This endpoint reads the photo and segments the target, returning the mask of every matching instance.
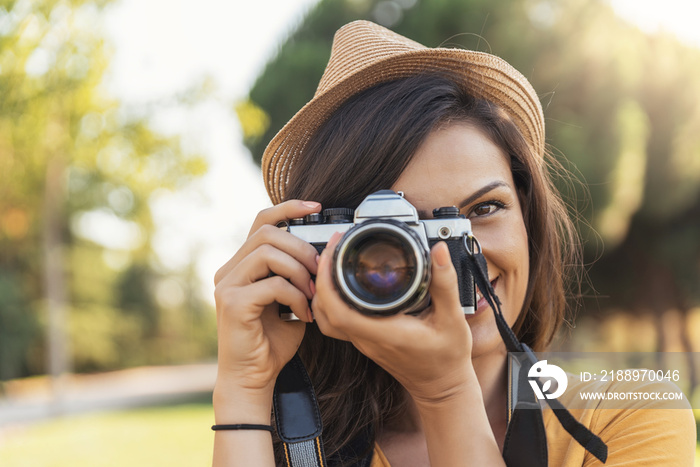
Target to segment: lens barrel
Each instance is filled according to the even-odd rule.
[[[430,276],[429,253],[418,235],[405,223],[387,219],[378,219],[364,222],[355,226],[347,232],[335,250],[333,272],[340,295],[350,304],[363,313],[374,315],[391,315],[403,310],[409,312],[420,306],[426,297]]]

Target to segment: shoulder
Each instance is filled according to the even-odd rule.
[[[682,392],[676,385],[668,381],[583,381],[569,374],[569,385],[561,401],[581,423],[607,443],[609,456],[607,465],[692,466],[694,462],[696,438],[696,425],[690,405],[685,397],[678,399]],[[544,415],[550,453],[550,465],[577,466],[590,464],[594,460],[567,433],[550,410],[545,410]]]

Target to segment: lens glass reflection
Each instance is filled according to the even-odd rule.
[[[351,289],[358,297],[367,302],[374,304],[390,303],[402,297],[410,288],[415,278],[416,266],[416,256],[410,247],[402,239],[388,233],[375,233],[358,239],[349,247],[343,267],[344,274]]]

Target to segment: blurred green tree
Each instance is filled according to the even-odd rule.
[[[172,355],[149,353],[150,340],[169,336],[173,341],[183,333],[196,334],[182,325],[175,335],[159,316],[176,312],[186,321],[191,312],[203,315],[194,323],[211,331],[212,323],[202,301],[190,303],[156,300],[159,284],[172,278],[159,270],[151,245],[154,227],[148,202],[155,192],[178,189],[207,170],[203,157],[182,151],[178,138],[162,136],[150,129],[144,117],[133,117],[117,100],[107,95],[101,84],[111,53],[100,22],[107,0],[1,0],[0,5],[0,380],[48,371],[57,374],[70,370],[74,360],[77,371],[114,368],[130,363],[154,363],[172,359]],[[204,344],[189,356],[211,355],[211,344]],[[95,230],[109,231],[113,245],[95,237]],[[180,272],[182,282],[193,277],[190,270]]]
[[[237,106],[245,142],[258,164],[268,141],[313,94],[328,58],[335,29],[352,20],[370,19],[429,46],[461,47],[489,52],[501,56],[525,74],[539,92],[547,120],[547,140],[553,155],[586,184],[580,187],[564,176],[557,181],[578,217],[588,262],[596,262],[590,270],[594,299],[586,305],[585,313],[595,313],[614,307],[661,316],[664,309],[677,308],[685,313],[700,300],[700,131],[700,51],[664,34],[647,35],[615,15],[609,4],[601,0],[321,0],[282,45],[252,86],[247,100]],[[686,334],[682,335],[685,349],[691,350]],[[658,348],[665,348],[660,331]]]

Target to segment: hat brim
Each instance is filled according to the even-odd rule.
[[[304,156],[304,150],[311,137],[326,120],[350,97],[377,84],[422,74],[439,74],[455,82],[471,95],[495,103],[505,110],[519,129],[535,154],[542,155],[544,150],[544,120],[541,105],[531,85],[523,75],[499,57],[486,53],[459,49],[437,48],[420,48],[385,57],[358,68],[326,89],[317,93],[277,134],[268,145],[263,155],[261,164],[267,191],[273,203],[277,204],[283,201],[291,167],[299,158]]]

